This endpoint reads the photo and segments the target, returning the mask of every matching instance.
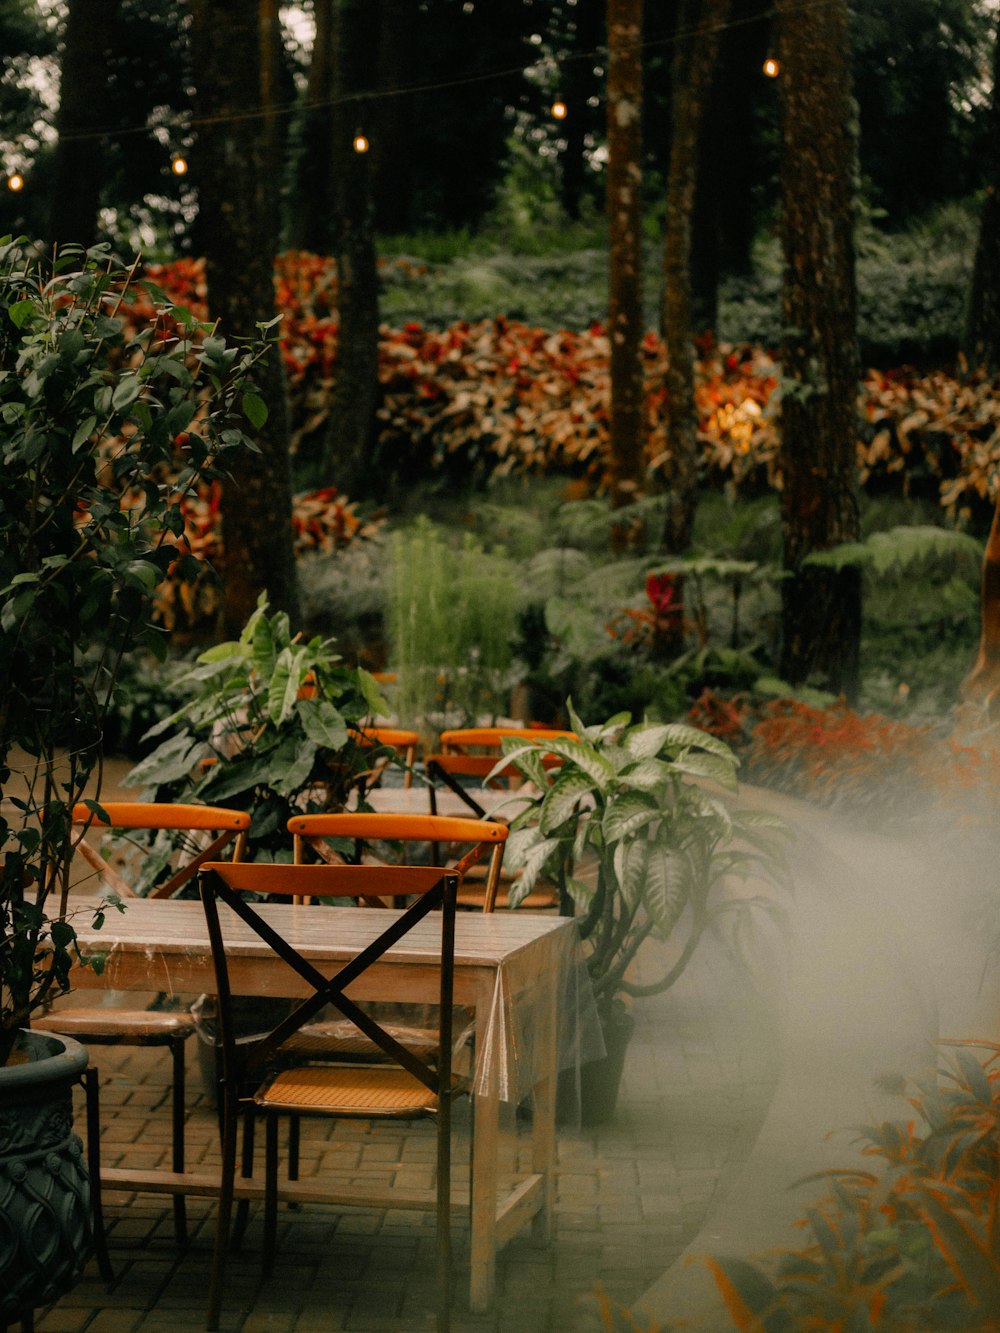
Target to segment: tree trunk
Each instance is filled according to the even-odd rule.
[[[379,393],[378,366],[378,294],[372,193],[368,152],[355,152],[353,142],[357,130],[365,128],[365,100],[357,95],[370,89],[371,50],[361,23],[378,16],[372,0],[337,0],[334,42],[334,86],[336,101],[333,123],[332,168],[338,273],[339,330],[336,375],[326,433],[325,468],[329,478],[344,494],[357,495],[374,490],[368,458]]]
[[[96,240],[105,153],[100,131],[107,128],[103,89],[108,54],[112,47],[120,0],[70,0],[65,23],[60,81],[60,99],[56,122],[58,141],[55,152],[48,240],[55,244],[78,243],[90,247]]]
[[[855,152],[845,0],[805,6],[798,0],[777,0],[783,143],[782,174],[783,321],[784,325],[781,459],[784,554],[782,676],[793,684],[813,679],[821,686],[853,698],[857,691],[861,608],[860,574],[857,569],[840,570],[803,563],[809,555],[858,538],[856,397],[858,384],[855,269],[852,227]]]
[[[1000,366],[1000,30],[999,26],[994,47],[994,79],[991,109],[990,156],[971,291],[966,347],[970,368],[995,372]],[[1000,524],[1000,493],[998,489],[991,529],[984,556],[981,585],[981,630],[977,659],[960,688],[964,701],[984,706],[995,721],[1000,717]]]
[[[192,0],[191,48],[195,89],[200,233],[205,256],[209,312],[227,339],[251,337],[258,323],[274,318],[275,180],[268,163],[268,140],[258,112],[265,103],[261,63],[261,10],[240,0]],[[265,590],[273,609],[296,614],[297,602],[292,535],[288,421],[284,372],[280,353],[275,346],[258,378],[269,412],[265,427],[254,435],[261,453],[241,453],[221,489],[225,586],[224,628],[228,636],[237,635]]]
[[[641,347],[643,328],[641,276],[642,40],[642,0],[608,0],[607,131],[608,135],[607,208],[609,243],[610,431],[612,503],[617,506],[636,498],[644,476],[645,400]]]
[[[682,0],[678,6],[673,68],[673,118],[664,243],[664,285],[662,325],[667,355],[667,465],[668,507],[662,542],[668,552],[682,554],[690,545],[697,493],[698,425],[694,391],[694,368],[692,292],[692,224],[698,181],[701,132],[715,70],[719,31],[729,12],[729,0]]]
[[[965,351],[972,369],[981,368],[994,371],[1000,368],[1000,26],[994,45],[993,71],[994,79],[990,117],[990,134],[986,186],[971,288]]]
[[[295,247],[319,253],[328,253],[331,241],[332,194],[330,172],[332,147],[333,31],[333,0],[314,0],[315,33],[306,93],[307,109],[303,118],[302,137],[296,175],[296,211],[291,223],[292,241]]]

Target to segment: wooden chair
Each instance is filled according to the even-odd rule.
[[[494,818],[477,797],[483,790],[512,791],[516,789],[512,784],[522,782],[521,775],[513,768],[494,772],[503,757],[503,740],[509,737],[531,743],[557,738],[576,738],[574,732],[538,727],[481,727],[449,730],[441,733],[439,753],[427,757],[426,762],[431,813],[436,813],[439,786],[443,786],[458,796],[475,817]],[[519,905],[527,910],[543,910],[558,906],[558,893],[555,886],[539,883]],[[473,880],[465,885],[460,894],[460,907],[477,906],[483,888]],[[557,755],[543,753],[542,762],[547,767],[557,767],[562,761]],[[471,778],[477,781],[479,790],[462,780]]]
[[[349,729],[353,739],[365,748],[374,751],[375,760],[364,785],[369,788],[378,784],[385,770],[394,759],[401,759],[405,769],[403,786],[409,789],[412,785],[413,771],[420,743],[419,732],[400,728],[365,725]]]
[[[91,827],[120,832],[133,855],[142,856],[149,850],[137,835],[151,832],[168,834],[177,852],[173,868],[165,868],[165,877],[147,896],[161,898],[172,897],[194,879],[205,862],[214,861],[232,843],[234,859],[242,859],[250,816],[245,812],[210,806],[157,803],[106,802],[101,806],[108,819],[99,819],[88,806],[77,804],[73,811],[73,823],[85,830]],[[172,1170],[184,1171],[186,1102],[185,1075],[185,1045],[196,1029],[191,1013],[74,1006],[58,1008],[32,1021],[32,1027],[74,1037],[84,1045],[166,1046],[172,1059]],[[138,896],[126,878],[81,836],[75,851],[116,894],[125,899]],[[183,1195],[174,1197],[175,1234],[179,1244],[187,1243],[186,1208]],[[92,1099],[97,1085],[85,1084],[88,1097],[88,1122],[94,1120]]]
[[[455,1089],[451,1066],[456,871],[434,867],[351,865],[279,865],[218,863],[204,866],[200,881],[217,980],[222,1043],[222,1171],[207,1324],[210,1331],[218,1328],[236,1180],[237,1137],[241,1115],[265,1120],[264,1273],[273,1267],[277,1212],[279,1118],[288,1115],[295,1124],[300,1116],[383,1118],[437,1117],[437,1216],[439,1303],[437,1322],[438,1333],[446,1333],[450,1325],[451,1102]],[[346,994],[348,986],[435,909],[440,909],[440,975],[436,1060],[432,1063],[413,1053]],[[294,899],[405,895],[416,899],[406,911],[386,915],[386,929],[331,977],[325,977],[267,923],[242,895],[250,891]],[[240,1062],[237,1057],[226,949],[219,911],[220,902],[260,936],[310,988],[312,992]],[[333,1005],[385,1053],[388,1063],[382,1065],[304,1064],[289,1068],[285,1062],[289,1039],[324,1006]],[[250,1074],[258,1081],[251,1092],[241,1090]]]

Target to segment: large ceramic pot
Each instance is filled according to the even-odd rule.
[[[79,1278],[93,1247],[90,1189],[81,1140],[72,1131],[72,1087],[89,1064],[87,1050],[70,1038],[26,1031],[21,1034],[12,1062],[0,1069],[0,1327],[13,1322],[68,1291]]]
[[[557,1111],[560,1122],[568,1124],[578,1123],[585,1127],[599,1126],[614,1119],[628,1045],[635,1027],[635,1021],[630,1012],[619,1003],[599,1012],[606,1055],[581,1065],[579,1072],[567,1070],[560,1072]]]

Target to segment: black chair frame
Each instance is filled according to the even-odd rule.
[[[386,867],[384,873],[400,879],[400,891],[421,896],[358,954],[327,978],[261,917],[251,904],[226,882],[221,872],[247,872],[247,865],[205,866],[199,880],[217,980],[222,1060],[221,1079],[222,1172],[207,1324],[208,1330],[218,1329],[227,1248],[236,1188],[237,1135],[241,1112],[266,1117],[264,1252],[266,1266],[273,1260],[277,1209],[277,1120],[289,1111],[262,1107],[240,1094],[250,1078],[267,1078],[272,1062],[281,1066],[281,1045],[327,1005],[333,1005],[397,1063],[437,1095],[437,1162],[436,1197],[439,1305],[437,1323],[438,1333],[449,1333],[451,1297],[451,1103],[455,1091],[452,1070],[455,917],[458,878],[453,871],[426,867]],[[441,909],[441,953],[438,1048],[435,1064],[428,1063],[399,1043],[379,1023],[345,994],[346,989],[435,909]],[[247,925],[314,991],[239,1061],[231,1016],[232,993],[218,904],[220,900]],[[371,876],[370,866],[297,867],[319,873],[339,887],[326,889],[327,896],[356,896]],[[307,891],[323,896],[322,888]]]

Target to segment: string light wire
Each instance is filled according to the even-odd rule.
[[[439,81],[401,85],[395,88],[346,94],[337,97],[295,101],[269,107],[259,106],[243,110],[200,116],[185,115],[160,123],[158,127],[184,132],[206,126],[255,120],[278,116],[288,116],[355,104],[359,106],[395,97],[448,90],[458,87],[480,85],[522,75],[526,66],[513,67]],[[745,27],[773,19],[778,11],[775,5],[758,14],[715,24],[698,26],[660,38],[644,40],[638,47],[643,51],[673,46],[677,42]],[[110,126],[105,129],[70,132],[60,136],[63,142],[77,142],[150,133],[147,123],[129,126]],[[582,60],[606,60],[609,48],[602,46],[589,51],[572,53],[560,61],[560,65]],[[839,4],[841,0],[801,0],[794,8],[798,10],[823,9]]]

